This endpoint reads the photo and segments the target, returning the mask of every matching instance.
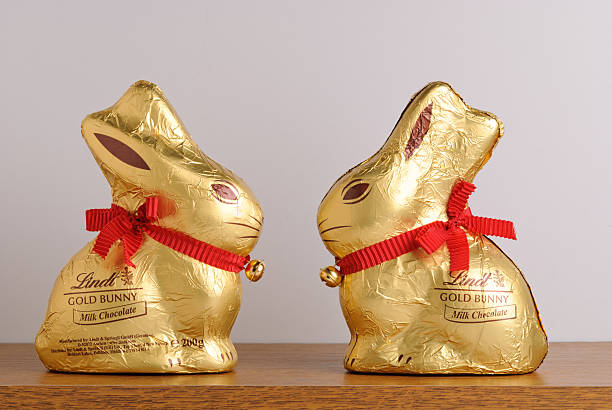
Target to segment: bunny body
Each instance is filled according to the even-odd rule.
[[[133,286],[125,286],[118,278],[111,289],[140,288],[132,291],[86,293],[84,303],[90,295],[97,296],[97,304],[69,306],[80,301],[75,298],[81,295],[64,295],[82,290],[70,288],[80,283],[75,278],[83,272],[95,272],[96,278],[108,278],[115,272],[121,273],[124,267],[99,262],[99,256],[92,254],[93,240],[76,254],[61,272],[52,292],[46,318],[36,339],[36,347],[43,362],[49,369],[63,371],[152,373],[157,372],[219,372],[231,370],[236,365],[237,353],[230,339],[230,331],[240,308],[241,288],[240,278],[236,273],[225,271],[202,264],[194,265],[188,257],[152,240],[147,240],[133,260],[137,267],[131,270]],[[146,301],[146,315],[113,322],[87,326],[74,323],[74,308],[78,311],[91,311],[91,307],[105,309],[109,307],[128,305]],[[52,352],[58,342],[65,339],[82,340],[79,344],[101,348],[107,351],[114,345],[125,353],[68,356]],[[107,258],[121,260],[123,255],[120,246],[116,246]],[[102,295],[107,299],[118,296],[122,297],[118,302],[100,303]],[[163,269],[157,268],[155,259],[172,262]],[[148,350],[145,352],[128,352],[135,348]],[[140,255],[156,255],[151,258]]]
[[[420,248],[364,270],[343,276],[340,286],[340,303],[351,334],[351,340],[345,355],[345,367],[351,371],[399,373],[465,373],[506,374],[531,372],[539,366],[547,352],[547,341],[531,291],[520,270],[488,237],[467,232],[470,259],[469,270],[450,272],[448,248],[444,245],[430,255]],[[373,156],[347,172],[334,184],[321,203],[318,214],[319,230],[324,243],[333,255],[339,258],[407,231],[438,221],[448,221],[446,209],[451,190],[458,179],[471,181],[487,160],[503,131],[501,124],[493,115],[468,107],[448,84],[433,82],[414,96],[384,146]]]
[[[340,289],[340,299],[343,313],[351,331],[351,341],[345,355],[345,367],[350,370],[366,372],[417,373],[526,373],[535,370],[542,361],[547,350],[547,343],[529,287],[519,270],[489,238],[469,235],[470,253],[479,256],[470,258],[472,267],[466,276],[483,278],[481,260],[495,261],[495,275],[502,275],[505,284],[513,283],[511,293],[497,293],[502,287],[495,286],[492,279],[487,280],[489,289],[497,292],[462,292],[451,288],[465,289],[464,287],[447,285],[454,280],[448,277],[448,264],[440,254],[429,257],[422,251],[414,252],[359,273],[345,276]],[[521,326],[510,326],[502,320],[479,323],[458,323],[445,319],[445,306],[517,306],[516,320],[521,321]],[[488,302],[474,302],[475,296],[493,296]],[[462,299],[471,298],[471,303],[465,303]]]
[[[36,347],[42,361],[49,369],[62,371],[167,373],[220,372],[231,370],[236,365],[237,353],[230,339],[230,332],[240,307],[241,285],[239,274],[208,265],[145,235],[141,245],[131,259],[135,267],[126,266],[123,242],[115,242],[104,259],[93,251],[95,240],[89,243],[75,255],[61,271],[51,295],[45,319],[36,338]],[[159,89],[151,83],[137,82],[112,108],[88,116],[83,122],[83,135],[111,186],[114,204],[134,215],[148,197],[159,197],[158,219],[155,224],[181,233],[238,255],[246,256],[256,244],[263,219],[261,208],[247,185],[230,171],[205,156],[193,142],[172,108]]]

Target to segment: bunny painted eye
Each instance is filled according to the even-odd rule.
[[[236,204],[238,197],[238,192],[236,188],[230,183],[226,181],[217,181],[211,185],[211,190],[215,198],[221,202],[229,204]]]
[[[361,201],[366,198],[370,191],[370,184],[367,183],[360,180],[349,182],[349,184],[343,189],[343,201],[347,204],[353,204]]]

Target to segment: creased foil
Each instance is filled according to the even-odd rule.
[[[237,354],[229,336],[240,307],[242,283],[238,274],[207,265],[145,236],[142,245],[132,258],[135,268],[126,266],[121,242],[115,242],[105,260],[92,251],[94,240],[84,246],[62,269],[52,291],[46,314],[35,343],[40,358],[47,368],[60,371],[81,372],[185,373],[229,371],[236,365]],[[258,240],[264,215],[254,195],[242,179],[205,155],[196,145],[168,101],[156,85],[140,80],[130,88],[117,103],[108,109],[89,115],[82,121],[82,134],[111,187],[113,203],[133,213],[151,196],[159,197],[159,220],[155,223],[242,256],[248,255]],[[110,204],[91,204],[100,207]]]
[[[331,287],[340,283],[340,304],[352,336],[343,361],[350,371],[365,372],[428,374],[512,374],[532,372],[542,363],[549,345],[530,288],[518,267],[488,237],[467,232],[471,268],[461,272],[449,272],[449,253],[446,244],[430,255],[419,249],[365,270],[339,277],[333,269],[324,270],[322,277]],[[327,249],[338,258],[402,233],[436,221],[448,221],[446,206],[453,186],[460,178],[472,182],[476,174],[488,160],[503,131],[503,125],[493,114],[470,108],[448,84],[438,82],[429,84],[412,98],[386,142],[378,152],[346,173],[337,180],[323,199],[318,212],[318,229]],[[416,127],[428,127],[422,134]]]

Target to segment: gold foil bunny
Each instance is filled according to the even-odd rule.
[[[45,366],[52,370],[82,372],[105,372],[184,373],[229,371],[236,365],[237,353],[230,339],[230,332],[240,308],[241,294],[240,270],[245,266],[248,279],[258,280],[263,272],[263,264],[248,257],[258,240],[264,215],[254,195],[242,179],[209,158],[197,147],[168,101],[156,85],[140,80],[132,86],[117,103],[108,109],[87,116],[82,123],[82,134],[111,187],[113,206],[109,209],[95,209],[87,212],[87,228],[101,234],[76,254],[61,271],[51,294],[46,315],[36,339],[36,349]]]
[[[429,84],[412,98],[383,147],[370,158],[351,169],[337,180],[323,199],[318,212],[318,228],[325,246],[336,257],[339,268],[331,266],[322,270],[321,279],[329,286],[340,286],[340,303],[352,337],[343,362],[348,370],[363,372],[434,374],[443,373],[508,374],[532,372],[539,366],[547,353],[548,344],[531,291],[520,270],[484,233],[513,238],[514,234],[512,223],[475,216],[466,205],[468,197],[475,188],[471,183],[477,173],[488,160],[503,131],[503,125],[493,114],[470,108],[448,84],[438,82]]]

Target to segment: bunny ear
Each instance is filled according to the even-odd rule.
[[[112,154],[118,159],[123,162],[134,167],[146,170],[150,170],[150,168],[143,158],[134,150],[124,143],[112,137],[98,133],[94,133],[95,136],[102,145]]]
[[[433,103],[430,103],[421,113],[413,126],[409,141],[406,145],[405,150],[405,159],[408,159],[413,153],[420,145],[429,128],[431,121]]]
[[[89,114],[82,122],[82,134],[92,150],[98,158],[110,161],[122,166],[128,164],[142,170],[152,169],[158,171],[161,164],[158,160],[171,158],[178,163],[190,167],[198,172],[218,170],[220,166],[206,156],[194,142],[172,106],[159,88],[155,84],[145,81],[138,81],[132,85],[114,105],[104,110]],[[116,142],[104,137],[99,137],[93,134],[98,133],[120,141]]]
[[[83,121],[83,128],[88,130],[99,129],[96,124],[107,125],[120,131],[126,135],[136,136],[142,141],[151,145],[162,145],[182,156],[188,156],[192,153],[200,153],[198,149],[176,112],[161,90],[155,84],[145,81],[138,81],[132,85],[112,107],[89,115]]]
[[[430,126],[435,120],[436,113],[452,111],[464,112],[467,107],[453,89],[448,84],[441,82],[435,82],[429,84],[420,91],[414,95],[402,113],[400,117],[383,148],[390,154],[401,154],[406,159],[410,158],[421,144],[428,131]]]
[[[122,121],[121,128],[130,131],[136,131],[145,138],[148,136],[167,139],[166,143],[178,145],[191,142],[191,139],[184,125],[176,112],[159,87],[150,82],[141,80],[133,84],[111,108],[114,116]]]
[[[433,164],[446,158],[453,158],[458,165],[454,171],[461,177],[468,180],[473,177],[489,158],[494,147],[503,132],[503,125],[494,115],[468,106],[457,92],[448,83],[436,82],[427,85],[413,97],[402,114],[391,134],[381,151],[382,155],[395,158],[399,157],[410,165],[419,158],[428,163]]]

